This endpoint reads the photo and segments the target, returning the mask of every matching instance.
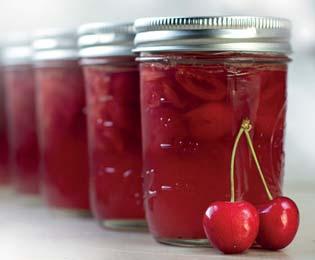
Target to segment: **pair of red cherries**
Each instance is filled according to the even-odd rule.
[[[299,212],[295,202],[286,197],[281,197],[273,198],[269,190],[260,167],[249,133],[251,126],[249,119],[245,119],[236,138],[232,152],[231,167],[231,201],[220,201],[212,203],[208,208],[204,216],[203,223],[204,230],[212,246],[227,254],[241,253],[253,246],[255,242],[263,248],[270,250],[278,250],[283,248],[290,244],[294,238],[298,229],[299,223]],[[234,182],[234,163],[236,150],[239,140],[244,132],[248,143],[262,181],[269,199],[269,201],[261,205],[255,206],[248,202],[244,201],[235,201]]]
[[[204,230],[211,244],[224,253],[228,254],[241,253],[251,247],[255,242],[265,249],[274,250],[279,250],[289,245],[294,238],[298,228],[299,222],[299,213],[296,204],[290,199],[286,197],[279,197],[270,201],[263,205],[258,206],[257,209],[251,204],[245,201],[232,202],[224,201],[215,202],[210,205],[205,214],[203,221]]]

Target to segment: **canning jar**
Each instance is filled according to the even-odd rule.
[[[7,124],[7,119],[5,103],[4,79],[3,74],[3,66],[0,60],[0,186],[7,186],[10,181],[9,157],[8,133]]]
[[[92,211],[101,224],[105,227],[115,229],[141,229],[145,227],[144,214],[142,199],[142,188],[141,169],[142,165],[141,144],[139,77],[138,67],[131,51],[133,45],[134,33],[131,24],[115,24],[98,23],[83,25],[79,30],[79,40],[81,63],[83,67],[87,97],[88,129],[90,169],[90,182]]]
[[[290,23],[286,20],[274,18],[252,17],[170,17],[168,18],[145,18],[136,20],[135,52],[139,52],[140,69],[141,101],[144,166],[144,202],[149,228],[155,238],[161,242],[180,245],[200,245],[206,243],[202,222],[204,212],[211,202],[230,199],[230,172],[232,148],[243,119],[249,119],[252,126],[250,133],[260,163],[271,192],[275,196],[280,195],[284,168],[284,136],[287,98],[286,89],[288,54],[290,50],[289,38],[290,34]],[[236,199],[246,200],[254,204],[262,203],[268,199],[246,140],[244,136],[237,149],[235,163],[236,187]]]
[[[59,210],[59,212],[65,212],[83,215],[89,214],[88,183],[88,165],[85,106],[85,95],[83,75],[78,60],[77,38],[75,30],[59,29],[49,29],[35,33],[33,41],[35,74],[37,87],[37,113],[39,125],[39,138],[42,169],[42,192],[45,200],[49,207]]]
[[[6,46],[3,52],[3,67],[5,90],[9,140],[10,158],[10,171],[12,171],[12,181],[16,191],[31,196],[39,193],[39,161],[37,127],[35,107],[35,87],[34,74],[32,65],[31,54],[30,38],[28,34],[21,33],[17,33],[13,35],[10,35]]]

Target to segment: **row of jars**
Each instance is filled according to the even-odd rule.
[[[253,125],[251,133],[263,169],[271,191],[274,196],[281,194],[284,160],[284,136],[286,105],[286,82],[288,55],[290,51],[290,23],[284,19],[257,17],[140,18],[133,24],[92,23],[81,26],[78,31],[66,30],[47,30],[35,33],[31,40],[24,37],[16,38],[3,48],[0,123],[0,183],[8,183],[10,175],[15,189],[22,194],[36,194],[40,192],[48,206],[52,208],[85,214],[91,211],[101,224],[111,229],[142,229],[146,227],[145,214],[150,231],[158,241],[171,244],[190,245],[206,243],[205,236],[202,226],[202,216],[209,203],[218,200],[228,200],[230,195],[229,173],[232,147],[242,119],[249,118]],[[235,161],[237,199],[245,199],[255,204],[265,202],[267,198],[245,141],[241,140]]]

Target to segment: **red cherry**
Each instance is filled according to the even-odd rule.
[[[222,100],[226,97],[227,93],[227,84],[226,73],[222,67],[222,66],[213,65],[206,68],[203,66],[193,68],[189,68],[185,66],[182,66],[177,69],[175,77],[178,83],[189,93],[203,100],[210,101],[217,101]]]
[[[226,254],[231,254],[240,253],[251,247],[255,240],[259,229],[259,217],[256,208],[248,202],[241,201],[237,202],[219,201],[211,204],[208,208],[203,219],[203,224],[204,230],[211,244]]]
[[[260,223],[259,232],[256,240],[263,248],[272,250],[276,250],[281,249],[289,245],[294,238],[298,229],[299,221],[299,212],[295,202],[290,199],[286,197],[278,197],[264,204],[257,207],[259,213]]]
[[[195,139],[201,140],[212,141],[221,138],[226,134],[232,129],[232,119],[233,115],[231,107],[218,102],[210,102],[192,110],[188,112],[185,116],[188,121],[191,134]]]

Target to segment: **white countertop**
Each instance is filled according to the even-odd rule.
[[[163,245],[156,242],[146,233],[113,232],[102,229],[90,218],[76,218],[72,216],[57,216],[53,214],[40,204],[32,204],[27,200],[8,192],[0,191],[0,260],[80,260],[135,259],[139,260],[146,259],[182,259],[222,259],[226,258],[239,259],[310,259],[315,260],[315,185],[309,185],[298,189],[291,189],[286,193],[297,202],[301,214],[300,229],[294,242],[287,249],[277,252],[271,252],[257,249],[248,251],[244,254],[240,255],[226,256],[211,248],[182,248]]]

